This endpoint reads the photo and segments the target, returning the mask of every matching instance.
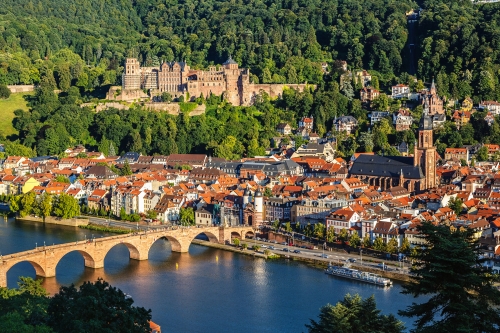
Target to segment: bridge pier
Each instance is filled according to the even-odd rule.
[[[93,268],[95,269],[99,268],[103,268],[104,266],[104,257],[103,259],[95,260],[89,259],[91,260],[85,259],[85,267]]]
[[[2,272],[0,275],[0,287],[2,287],[6,288],[7,286],[7,274]]]

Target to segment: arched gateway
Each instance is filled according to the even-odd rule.
[[[251,227],[207,227],[203,228],[189,227],[181,227],[174,229],[157,229],[152,231],[116,236],[107,237],[84,241],[80,241],[51,246],[44,246],[31,250],[8,255],[0,256],[0,287],[7,287],[7,272],[18,263],[27,261],[34,267],[37,276],[52,277],[56,275],[56,267],[61,258],[70,252],[77,251],[83,256],[85,267],[100,268],[104,267],[104,259],[109,251],[118,244],[123,244],[129,249],[130,259],[143,260],[148,259],[149,250],[156,240],[163,238],[168,239],[172,246],[172,252],[187,252],[193,239],[200,234],[205,234],[211,242],[223,244],[227,240],[231,240],[231,236],[237,234],[243,239],[248,231],[254,232]]]

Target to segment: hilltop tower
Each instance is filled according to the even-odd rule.
[[[263,221],[264,210],[263,207],[263,195],[259,188],[255,193],[254,200],[255,213],[254,217],[254,221],[255,227],[257,227],[261,225]]]

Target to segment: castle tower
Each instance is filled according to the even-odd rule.
[[[132,90],[141,88],[141,66],[136,58],[126,58],[125,69],[122,75],[122,90]]]
[[[257,227],[261,225],[263,221],[264,210],[263,209],[263,195],[261,191],[257,190],[255,193],[254,201],[255,213],[254,219],[255,227]]]
[[[250,192],[247,187],[247,189],[245,189],[243,196],[243,209],[250,201]]]
[[[240,71],[238,68],[238,63],[236,62],[229,56],[228,60],[223,63],[223,68],[226,87],[226,97],[229,102],[234,105],[241,105],[242,86],[240,80]]]
[[[416,163],[420,166],[425,177],[420,186],[420,190],[432,188],[436,186],[436,162],[435,158],[436,154],[436,149],[433,144],[433,133],[432,118],[428,114],[424,114],[421,119],[418,132],[418,145],[415,157],[413,158],[417,159]]]

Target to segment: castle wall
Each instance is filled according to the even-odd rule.
[[[30,92],[34,91],[35,87],[34,85],[9,85],[7,86],[11,92],[12,93],[26,92]]]

